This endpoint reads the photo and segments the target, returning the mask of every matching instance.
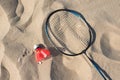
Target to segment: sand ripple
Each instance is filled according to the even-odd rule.
[[[100,42],[101,42],[101,48],[104,55],[109,58],[115,60],[120,61],[120,48],[119,50],[120,46],[120,34],[118,34],[114,32],[107,32],[109,33],[105,33],[103,34]]]

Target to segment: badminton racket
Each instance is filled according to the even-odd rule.
[[[81,54],[85,54],[85,55],[88,59],[93,65],[95,68],[104,79],[105,80],[106,80],[106,79],[102,72],[101,71],[96,65],[93,61],[86,53],[86,52],[93,42],[93,36],[92,29],[85,19],[82,14],[74,10],[66,9],[59,9],[54,11],[49,14],[46,20],[45,27],[45,32],[48,39],[55,49],[60,52],[68,56],[76,56]]]

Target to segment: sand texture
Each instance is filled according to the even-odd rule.
[[[102,78],[84,55],[74,56],[76,57],[71,57],[63,55],[58,52],[52,47],[50,46],[48,41],[44,33],[44,25],[47,15],[51,12],[58,9],[65,8],[72,9],[77,11],[83,14],[85,18],[94,30],[96,34],[95,41],[94,43],[88,51],[88,55],[95,61],[96,61],[106,76],[107,80],[120,80],[120,25],[120,0],[65,0],[29,0],[31,1],[25,0],[0,0],[0,80],[103,80],[103,78]],[[45,60],[41,65],[36,63],[35,60],[35,56],[33,53],[33,45],[36,44],[43,44],[49,48],[50,48],[52,55],[49,59]]]

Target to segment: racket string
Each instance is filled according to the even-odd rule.
[[[79,31],[78,33],[75,31],[76,30],[81,29],[79,28],[75,29],[75,26],[74,25],[79,21],[74,22],[74,24],[70,25],[73,21],[71,18],[73,16],[71,16],[67,18],[69,20],[65,20],[64,24],[65,23],[67,23],[69,27],[67,28],[71,28],[71,29],[74,34],[75,37],[76,35],[76,38],[81,39],[81,40],[83,43],[83,45],[87,43],[88,43],[88,39],[84,40],[86,39],[82,40],[81,36],[84,36],[79,34],[77,34],[81,32],[83,33],[81,34],[85,34],[80,30]],[[86,32],[88,32],[87,30]],[[75,21],[75,20],[74,19],[74,21]],[[78,26],[78,25],[77,24],[77,26]],[[75,35],[75,33],[76,33],[76,34]],[[84,42],[85,41],[87,42]],[[85,47],[86,47],[86,46],[85,45]]]
[[[69,53],[75,54],[73,53],[75,52],[73,52],[66,46],[64,42],[61,42],[61,40],[55,37],[54,36],[53,38],[54,34],[52,34],[50,30],[48,30],[49,36],[52,38],[49,38],[53,41],[52,42],[55,46],[59,46],[60,47],[58,48],[64,52]],[[66,51],[67,48],[67,52]],[[64,47],[63,48],[63,46],[64,46]],[[63,49],[64,49],[65,50],[63,50]]]
[[[55,15],[53,16],[55,19],[52,19],[52,20],[49,22],[53,24],[50,25],[54,27],[52,28],[57,28],[58,31],[62,31],[61,30],[63,31],[67,28],[65,27],[58,27],[62,24],[59,23],[63,20],[65,19],[64,18],[65,18],[67,18],[62,16],[66,16],[65,15],[65,14],[61,16],[56,15],[59,17],[56,18],[56,16]],[[61,17],[63,17],[63,18],[63,19],[60,19]],[[58,19],[60,20],[58,21],[59,20],[54,20],[56,19]],[[56,25],[56,27],[53,26]],[[57,22],[56,23],[56,21],[57,21]],[[54,17],[54,16],[55,16],[55,17]]]
[[[83,46],[86,47],[84,44],[86,43],[83,43]],[[63,33],[61,33],[59,34],[58,32],[59,36]],[[64,40],[61,41],[64,42]],[[61,32],[61,31],[60,30],[60,32]],[[78,37],[78,36],[77,35],[77,37]],[[81,39],[81,38],[80,37],[80,39]],[[83,41],[82,40],[82,42],[83,42]]]
[[[61,18],[65,19],[63,18],[67,18],[65,17],[66,15],[66,13],[65,13],[61,15],[60,12],[56,14],[55,14],[51,17],[50,22],[55,23],[53,22],[57,20],[54,20],[58,18],[60,19]],[[57,18],[56,17],[57,15]],[[53,19],[52,20],[52,18],[53,18]]]
[[[84,37],[83,35],[85,35],[84,32],[88,32],[88,28],[86,28],[86,26],[83,27],[83,28],[86,28],[86,31],[85,31],[85,29],[80,30],[81,28],[80,27],[76,29],[76,32],[74,26],[70,28],[73,28],[73,30],[75,32],[78,34],[78,33],[82,33],[83,35],[81,35],[81,38],[82,36]],[[73,20],[71,19],[71,17],[69,17],[70,18],[68,21],[70,25],[71,24],[71,22],[73,22]],[[88,37],[87,39],[86,42],[90,41],[88,40]],[[78,35],[78,38],[80,38],[80,35]],[[78,23],[77,26],[80,26]],[[70,19],[71,19],[72,21],[70,22]],[[89,33],[86,33],[89,34]],[[79,21],[80,22],[80,21]],[[84,23],[85,24],[85,23]],[[78,31],[79,31],[79,32]],[[78,32],[78,33],[77,33]]]
[[[71,14],[69,15],[65,13],[61,14],[54,15],[54,16],[50,21],[50,26],[55,26],[51,28],[53,29],[51,30],[55,30],[53,31],[55,35],[59,40],[62,44],[62,45],[66,46],[64,45],[69,46],[70,44],[71,43],[75,40],[71,41],[72,40],[67,41],[69,40],[65,40],[65,36],[66,38],[65,33],[67,31],[69,31],[73,33],[72,35],[69,35],[73,37],[74,38],[72,39],[77,38],[78,41],[80,39],[81,42],[78,42],[83,46],[79,46],[81,47],[81,50],[87,46],[89,45],[87,45],[88,43],[88,38],[84,37],[85,36],[89,36],[88,33],[85,33],[89,31],[88,30],[87,28],[83,29],[85,28],[81,29],[83,28],[78,26],[81,26],[76,22],[78,22],[78,18],[75,16],[71,16]],[[73,43],[78,43],[76,41]]]
[[[66,22],[63,23],[68,23],[69,26],[71,23],[75,23],[70,26],[71,28],[73,28],[73,30],[74,32],[77,32],[74,30],[75,28],[74,27],[75,24],[77,24],[78,21],[76,21],[77,19],[75,19],[73,20],[73,18],[76,18],[76,17],[70,14],[70,17],[68,17],[64,19],[68,19],[68,20],[65,20]],[[83,31],[84,29],[83,30],[79,30],[80,32],[84,34]],[[79,38],[81,36],[77,35],[78,37]],[[77,28],[76,30],[80,29],[80,28]],[[84,32],[88,32],[88,31],[84,31]],[[86,40],[88,42],[88,39]],[[85,28],[86,26],[84,26]],[[75,22],[76,21],[76,22]],[[69,22],[69,23],[68,22]],[[78,25],[77,26],[78,26]],[[80,25],[79,25],[80,26]],[[69,27],[68,27],[69,28]],[[79,33],[79,32],[78,32]]]
[[[82,39],[83,35],[78,35],[77,31],[75,33],[75,29],[74,28],[73,30],[71,26],[72,33],[74,33],[74,36],[76,36],[76,38],[80,39],[84,44],[88,43],[88,39],[84,39],[86,38]],[[76,29],[76,31],[77,30],[79,29]]]

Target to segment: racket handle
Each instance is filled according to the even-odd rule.
[[[103,77],[104,80],[107,80],[104,74],[103,74],[103,72],[98,66],[91,58],[89,58],[86,53],[84,53],[85,56],[84,56],[85,59],[87,58],[88,59],[87,61],[89,60],[94,67],[97,71]],[[85,57],[86,56],[86,58]]]

